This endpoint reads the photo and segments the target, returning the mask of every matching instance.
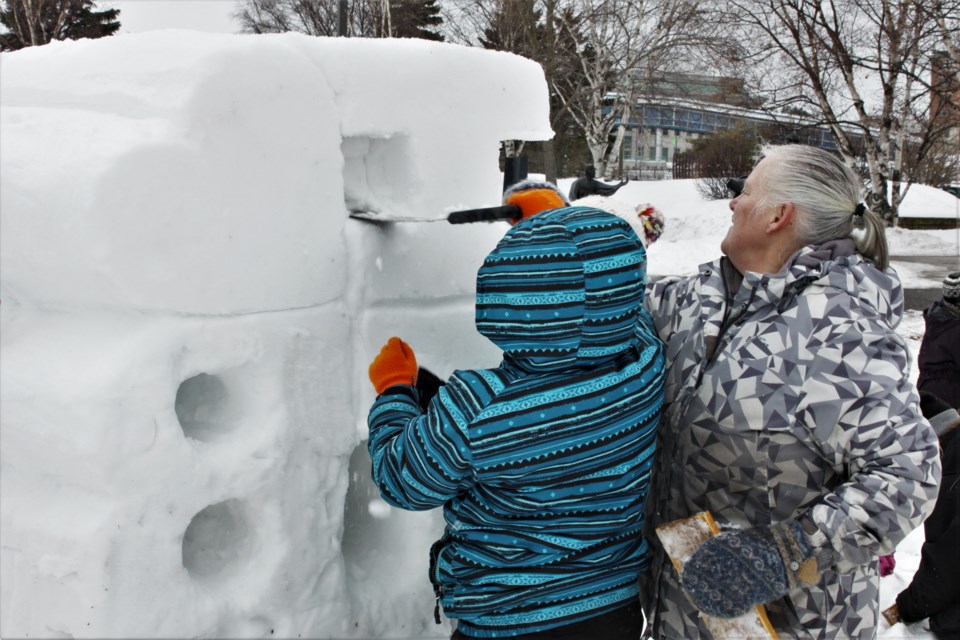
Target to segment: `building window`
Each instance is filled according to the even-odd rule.
[[[649,149],[649,160],[652,161],[656,161],[656,147],[652,145]]]
[[[623,156],[625,160],[633,160],[633,149],[634,141],[632,136],[626,135],[623,140]]]
[[[663,149],[662,147],[662,161],[664,161],[665,162],[669,160],[669,149],[668,147],[664,147]]]

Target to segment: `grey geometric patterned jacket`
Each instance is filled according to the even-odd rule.
[[[941,472],[936,435],[920,414],[916,389],[907,379],[910,352],[894,330],[903,313],[903,292],[895,272],[881,272],[855,252],[851,239],[801,249],[777,275],[738,274],[726,258],[701,266],[697,276],[649,284],[646,303],[667,346],[666,412],[658,437],[658,459],[648,503],[648,537],[656,555],[643,588],[643,602],[654,638],[710,638],[652,532],[655,526],[707,509],[722,528],[766,525],[792,518],[806,519],[820,540],[822,575],[818,585],[793,592],[765,608],[781,638],[873,638],[878,628],[878,555],[888,554],[934,507]]]

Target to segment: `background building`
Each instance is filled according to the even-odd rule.
[[[747,92],[742,79],[675,73],[648,82],[645,97],[637,101],[630,117],[621,150],[621,174],[632,179],[657,179],[667,177],[695,177],[673,163],[678,155],[694,148],[696,141],[717,131],[738,128],[745,133],[770,141],[797,142],[833,150],[837,148],[828,127],[803,116],[785,113],[773,113],[759,109],[759,100]]]
[[[931,68],[931,83],[932,87],[929,118],[935,123],[948,127],[950,131],[947,136],[947,140],[956,143],[960,143],[960,87],[956,64],[946,52],[938,52],[933,57],[933,62]]]

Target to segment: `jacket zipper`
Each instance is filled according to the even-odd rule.
[[[435,601],[434,618],[436,624],[441,624],[440,610],[441,608],[441,601],[444,594],[444,590],[440,580],[440,566],[440,557],[442,553],[449,541],[449,534],[445,533],[443,537],[432,546],[431,551],[431,579],[436,597]]]
[[[434,587],[436,599],[435,598],[434,618],[435,624],[440,625],[441,621],[440,608],[441,610],[441,601],[444,594],[444,590],[439,580],[439,561],[443,548],[441,548],[438,552],[436,559],[433,578],[434,582]]]

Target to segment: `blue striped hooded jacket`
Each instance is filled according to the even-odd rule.
[[[447,531],[431,552],[431,579],[447,616],[460,619],[460,631],[475,637],[507,637],[574,623],[621,607],[637,599],[639,574],[647,569],[647,548],[641,532],[657,425],[661,414],[664,373],[663,348],[642,305],[645,279],[645,251],[625,221],[596,209],[571,207],[538,214],[515,225],[486,259],[477,276],[476,328],[504,351],[502,364],[495,369],[456,371],[423,414],[412,386],[393,386],[376,399],[368,418],[373,476],[386,502],[407,510],[423,510],[443,505]]]

